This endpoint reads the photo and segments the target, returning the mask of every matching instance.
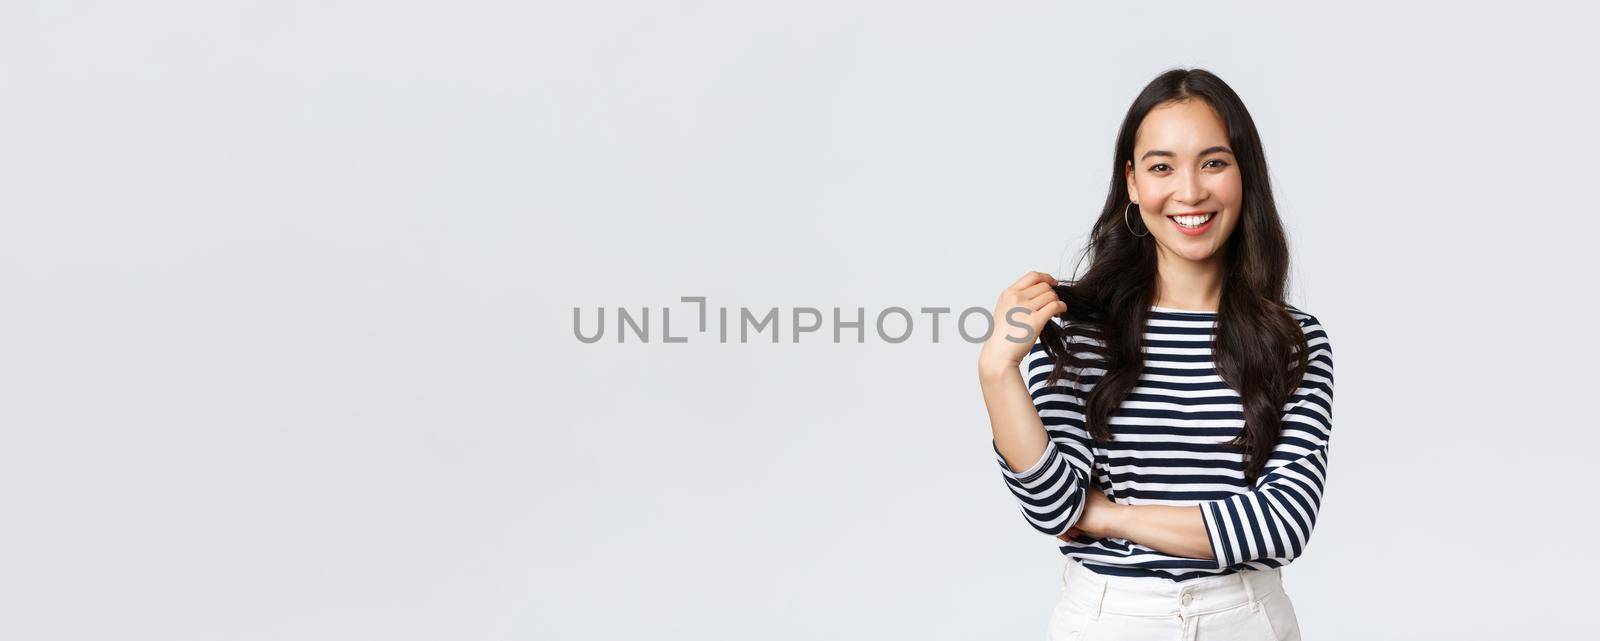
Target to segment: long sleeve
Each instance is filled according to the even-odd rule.
[[[1054,363],[1037,341],[1029,354],[1019,366],[1049,438],[1042,456],[1026,470],[1013,471],[1003,457],[995,443],[991,443],[1007,487],[1019,503],[1022,515],[1033,528],[1052,537],[1060,535],[1075,524],[1083,512],[1091,473],[1092,441],[1084,427],[1082,404],[1066,380],[1058,381],[1056,385],[1047,387],[1045,383]]]
[[[1284,409],[1282,430],[1279,441],[1253,489],[1222,499],[1199,504],[1219,570],[1242,563],[1274,558],[1286,563],[1301,554],[1310,538],[1322,500],[1327,473],[1332,420],[1333,364],[1331,345],[1323,328],[1314,317],[1302,313],[1301,326],[1306,335],[1309,355],[1308,370]]]

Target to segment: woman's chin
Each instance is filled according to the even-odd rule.
[[[1176,239],[1176,246],[1168,246],[1169,253],[1184,260],[1192,262],[1204,262],[1214,258],[1217,248],[1208,242],[1193,242],[1186,238]]]

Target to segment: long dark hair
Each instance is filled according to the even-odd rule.
[[[1284,304],[1289,260],[1287,241],[1271,192],[1266,161],[1255,124],[1238,95],[1218,77],[1203,69],[1173,69],[1160,74],[1139,93],[1124,118],[1117,138],[1109,193],[1085,250],[1091,257],[1089,270],[1070,284],[1057,284],[1056,293],[1067,305],[1063,326],[1048,322],[1041,332],[1041,343],[1055,362],[1047,386],[1065,378],[1094,382],[1080,371],[1088,367],[1105,370],[1085,401],[1086,427],[1093,439],[1111,441],[1110,418],[1138,382],[1143,364],[1143,333],[1153,299],[1157,272],[1157,246],[1149,233],[1135,237],[1125,225],[1123,212],[1131,204],[1124,171],[1133,156],[1137,130],[1149,111],[1167,102],[1202,99],[1222,117],[1241,174],[1243,191],[1240,220],[1225,244],[1225,269],[1212,349],[1219,376],[1240,395],[1245,414],[1245,430],[1229,445],[1244,452],[1246,480],[1253,485],[1278,439],[1281,426],[1281,413],[1307,368],[1305,335]]]

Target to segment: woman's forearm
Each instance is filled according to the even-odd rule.
[[[1041,458],[1049,438],[1018,366],[1013,365],[1009,367],[980,368],[980,379],[984,400],[989,414],[995,445],[1013,471],[1024,471]]]
[[[979,354],[978,367],[983,396],[990,418],[996,450],[1012,472],[1026,471],[1043,458],[1049,448],[1050,437],[1036,408],[1028,385],[1022,377],[1021,363],[1030,356],[1045,325],[1066,311],[1066,304],[1060,300],[1054,289],[1059,281],[1047,273],[1029,271],[1001,293],[991,317],[997,325],[1004,318],[1007,328],[993,327]],[[1024,335],[1015,335],[1014,329],[1030,330]]]
[[[1173,556],[1201,559],[1215,559],[1214,553],[1199,506],[1139,505],[1122,505],[1118,504],[1114,518],[1109,520],[1109,536],[1128,540]]]

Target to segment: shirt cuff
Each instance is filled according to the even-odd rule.
[[[1022,471],[1013,471],[999,451],[997,445],[992,442],[998,462],[1005,476],[1021,484],[1026,485],[1038,480],[1050,467],[1050,463],[1056,458],[1059,450],[1053,440],[1047,439],[1046,446],[1039,459],[1027,469]]]
[[[1217,565],[1217,569],[1225,569],[1235,564],[1226,528],[1226,521],[1220,507],[1219,502],[1213,501],[1199,504],[1208,537]]]

